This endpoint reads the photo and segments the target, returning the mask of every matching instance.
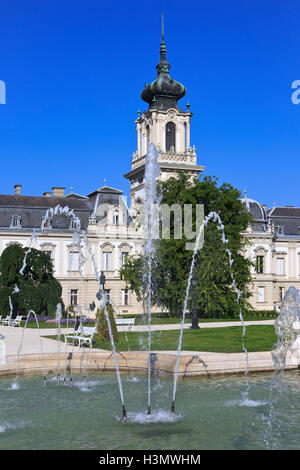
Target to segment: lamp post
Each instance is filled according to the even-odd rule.
[[[198,279],[196,275],[194,275],[192,279],[192,284],[194,288],[193,303],[194,303],[193,308],[193,313],[191,329],[199,329],[198,320],[197,310],[196,299],[196,288],[198,283]]]

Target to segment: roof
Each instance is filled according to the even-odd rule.
[[[88,199],[88,197],[77,194],[77,193],[72,192],[64,196],[66,198],[84,199]]]
[[[252,215],[255,221],[266,222],[267,220],[267,216],[266,211],[262,205],[258,202],[256,200],[249,198],[245,195],[241,200],[242,204],[247,208]]]
[[[68,205],[70,209],[85,210],[90,210],[89,200],[86,200],[63,197],[56,197],[34,196],[8,195],[0,195],[0,207],[24,207],[28,208],[32,207],[37,208],[37,207],[47,209],[59,205],[64,206]]]
[[[292,206],[286,206],[282,207],[274,207],[268,210],[267,209],[268,216],[275,217],[295,217],[300,218],[300,208]]]
[[[300,208],[291,206],[285,206],[283,207],[273,207],[267,211],[269,219],[273,222],[277,235],[282,236],[300,236]]]
[[[13,195],[0,195],[0,229],[5,230],[9,228],[13,217],[18,216],[21,220],[21,228],[17,230],[27,230],[40,227],[42,220],[48,209],[58,207],[56,206],[67,207],[74,212],[75,216],[79,218],[81,222],[81,228],[86,228],[93,206],[91,202],[87,199],[83,199],[60,197],[44,197]],[[53,216],[52,225],[52,229],[59,231],[69,231],[70,227],[69,217],[63,214],[58,214]]]
[[[106,186],[104,186],[96,190],[89,194],[88,195],[89,199],[90,198],[99,193],[103,193],[118,194],[120,195],[123,194],[123,191],[113,188]]]

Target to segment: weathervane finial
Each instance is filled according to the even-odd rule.
[[[162,18],[162,22],[161,39],[160,50],[161,62],[166,62],[166,46],[164,40],[164,13],[161,14]]]

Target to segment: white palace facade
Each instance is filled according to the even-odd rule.
[[[16,185],[13,195],[0,195],[0,255],[9,244],[17,243],[24,247],[30,246],[47,252],[52,259],[55,276],[64,288],[62,296],[66,307],[79,304],[84,314],[93,315],[89,305],[97,302],[96,295],[99,285],[95,275],[95,264],[99,272],[103,271],[106,277],[105,289],[120,314],[142,313],[142,305],[137,300],[134,293],[127,290],[125,283],[120,276],[120,270],[128,254],[134,255],[143,252],[144,239],[132,223],[131,211],[144,201],[144,186],[145,160],[148,144],[153,141],[159,152],[160,177],[163,181],[183,170],[193,178],[204,170],[204,166],[198,164],[195,146],[191,144],[190,133],[192,112],[188,103],[184,112],[177,103],[186,93],[185,87],[169,76],[170,65],[167,61],[165,44],[162,36],[156,80],[144,88],[141,97],[149,106],[147,111],[138,114],[136,121],[137,137],[137,149],[133,154],[130,171],[125,176],[130,183],[131,209],[127,207],[122,191],[105,185],[85,196],[73,193],[65,194],[65,188],[55,187],[40,196],[22,196],[21,185]],[[274,207],[270,209],[244,195],[242,202],[254,217],[245,234],[250,243],[244,254],[253,261],[252,292],[252,303],[254,308],[260,310],[272,310],[278,307],[284,294],[290,285],[300,288],[300,208],[290,207]],[[76,217],[70,217],[58,213],[48,220],[46,230],[32,237],[33,231],[39,229],[46,211],[57,206],[70,208]],[[78,228],[85,230],[87,244],[83,241],[81,246],[74,246],[73,235]]]

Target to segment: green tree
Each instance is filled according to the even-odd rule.
[[[17,313],[25,315],[30,309],[34,310],[36,314],[54,316],[57,304],[61,302],[64,312],[64,305],[61,298],[62,288],[60,284],[53,276],[53,270],[52,263],[48,255],[42,251],[32,248],[26,255],[27,249],[21,247],[17,243],[6,248],[3,252],[0,258],[0,308],[2,313],[6,314],[10,314],[10,309],[9,296],[12,303],[14,317]],[[20,272],[25,264],[24,271]]]
[[[229,240],[226,246],[222,243],[222,234],[213,221],[209,221],[204,232],[204,246],[197,252],[194,271],[199,279],[197,290],[197,304],[202,316],[207,317],[216,317],[220,316],[233,317],[239,313],[235,291],[231,288],[232,281],[231,272],[235,278],[237,286],[241,292],[240,302],[244,310],[249,309],[249,284],[251,280],[250,267],[252,263],[241,254],[246,242],[243,233],[252,217],[245,209],[240,200],[241,193],[229,184],[225,183],[219,186],[217,178],[208,176],[191,182],[185,174],[181,173],[177,178],[171,178],[167,181],[160,184],[162,195],[161,204],[166,204],[170,207],[177,202],[182,208],[182,213],[185,204],[190,204],[193,209],[193,230],[196,231],[196,204],[203,204],[205,217],[211,212],[216,212],[220,217],[224,225],[225,238]],[[173,216],[170,226],[170,239],[161,238],[155,242],[156,253],[152,267],[152,303],[164,309],[168,309],[170,315],[181,315],[186,292],[187,283],[193,252],[185,248],[187,240],[183,230],[181,239],[174,239],[175,229],[178,229],[178,222]],[[145,294],[145,287],[141,273],[142,266],[146,265],[144,257],[139,256],[134,258],[130,258],[122,270],[122,275],[130,289],[135,291],[140,300]],[[231,251],[234,264],[230,266],[226,247]]]
[[[108,324],[104,311],[104,307],[102,307],[101,310],[98,307],[96,314],[96,321],[97,329],[96,333],[100,340],[109,342],[110,338]],[[118,340],[118,333],[116,324],[114,316],[114,311],[112,306],[109,302],[106,307],[111,327],[112,334],[115,342],[119,341]]]

